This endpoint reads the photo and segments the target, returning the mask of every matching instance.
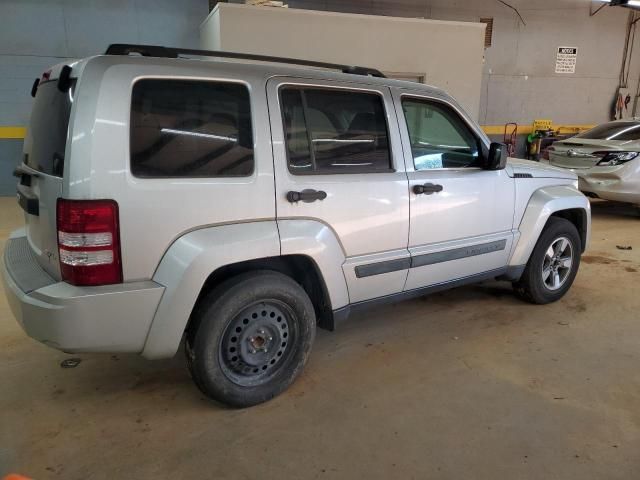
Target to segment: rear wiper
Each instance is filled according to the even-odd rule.
[[[37,177],[40,175],[39,174],[30,170],[26,170],[21,164],[14,169],[13,174],[16,177],[20,177],[23,175],[31,176],[33,177]]]
[[[64,93],[68,91],[71,86],[72,82],[70,76],[72,69],[70,66],[66,65],[62,67],[58,80],[57,86],[58,90]]]
[[[38,78],[36,78],[33,83],[32,86],[31,91],[31,95],[34,99],[35,98],[40,81],[40,79]]]

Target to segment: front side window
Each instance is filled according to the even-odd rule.
[[[401,101],[408,130],[415,169],[420,170],[447,168],[480,167],[480,152],[478,140],[458,114],[451,108],[440,102],[406,98]]]
[[[131,123],[131,171],[135,176],[150,178],[175,177],[214,177],[247,176],[252,173],[254,164],[253,142],[249,96],[248,87],[235,83],[183,80],[144,79],[135,83],[132,94]]]
[[[294,174],[327,174],[381,172],[391,170],[391,159],[385,113],[381,96],[377,94],[330,89],[286,87],[281,92],[281,98],[286,146],[290,171]]]

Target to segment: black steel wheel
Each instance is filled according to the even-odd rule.
[[[220,341],[219,353],[222,370],[229,379],[238,385],[248,387],[262,384],[268,381],[277,372],[280,365],[287,360],[297,336],[296,324],[293,320],[294,314],[286,304],[276,299],[268,299],[249,306],[229,322],[227,328]]]
[[[269,271],[259,271],[240,275],[220,285],[201,300],[194,312],[186,341],[187,364],[197,386],[209,397],[234,407],[246,407],[266,401],[284,391],[301,372],[307,360],[315,335],[315,315],[312,303],[302,287],[286,275]]]

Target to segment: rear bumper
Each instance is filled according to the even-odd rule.
[[[582,171],[576,171],[579,179],[579,188],[582,192],[595,194],[598,197],[603,199],[636,204],[640,204],[640,173],[635,173],[632,169],[626,168],[632,165],[622,165],[615,167],[596,167]]]
[[[51,279],[25,247],[26,237],[13,234],[6,244],[2,274],[6,294],[11,309],[18,322],[29,336],[51,347],[68,352],[127,352],[138,353],[142,351],[152,320],[165,288],[152,281],[145,281],[94,287],[78,287]]]
[[[578,176],[579,182],[579,190],[585,193],[594,195],[600,198],[608,200],[630,203],[640,205],[640,158],[638,158],[623,164],[615,166],[593,166],[589,168],[573,168],[557,163],[557,158],[555,165],[572,171]],[[549,163],[554,164],[554,160]]]

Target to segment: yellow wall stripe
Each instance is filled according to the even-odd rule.
[[[583,124],[555,125],[555,124],[551,127],[556,131],[558,131],[562,134],[566,134],[577,133],[594,127],[596,125],[590,124]],[[503,135],[505,129],[504,125],[486,125],[481,127],[487,135]],[[533,132],[533,128],[531,124],[524,125],[518,125],[518,135],[526,134],[527,135]],[[507,130],[507,136],[511,133],[513,127],[509,127]]]
[[[0,126],[0,139],[24,139],[26,132],[26,127],[14,126]],[[562,133],[577,133],[584,130],[589,129],[594,127],[594,125],[553,125],[554,130],[558,130]],[[502,135],[504,132],[504,125],[486,125],[481,127],[487,135]],[[518,134],[528,134],[532,133],[532,125],[518,125]],[[508,128],[507,134],[510,134],[512,128]]]
[[[24,139],[26,132],[26,128],[17,126],[0,126],[0,139]]]

